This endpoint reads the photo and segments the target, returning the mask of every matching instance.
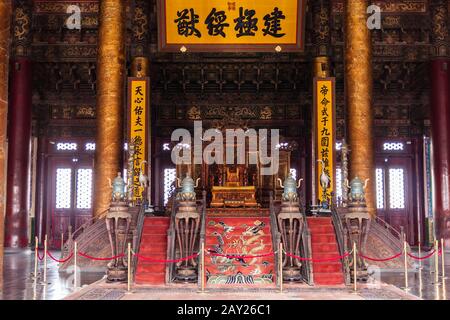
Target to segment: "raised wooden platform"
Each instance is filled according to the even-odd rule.
[[[267,208],[208,208],[207,211],[207,216],[210,217],[218,216],[225,217],[251,217],[249,216],[256,217],[254,216],[266,217],[270,216],[270,210]]]
[[[259,206],[256,200],[256,188],[253,186],[248,186],[244,187],[240,186],[215,186],[211,189],[212,195],[211,207],[219,208],[232,207],[230,208],[248,207],[255,208]]]

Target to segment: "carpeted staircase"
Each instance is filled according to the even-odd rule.
[[[211,252],[230,255],[240,255],[255,256],[273,252],[272,238],[270,226],[270,218],[266,217],[243,217],[217,216],[215,217],[208,217],[206,221],[206,241],[205,248]],[[208,285],[250,285],[275,286],[275,275],[276,270],[273,256],[245,259],[231,259],[224,257],[208,255],[205,259],[205,263]]]
[[[146,217],[144,223],[142,231],[140,248],[139,253],[141,256],[150,257],[153,259],[162,260],[166,260],[167,250],[167,231],[169,227],[170,221],[168,217]],[[137,265],[135,278],[136,284],[147,285],[161,285],[165,283],[166,264],[147,261],[139,259]]]
[[[338,257],[340,254],[333,224],[331,217],[309,217],[307,220],[311,235],[312,255],[313,259],[323,259]],[[329,261],[327,262],[313,262],[313,267],[314,283],[317,285],[344,285],[344,276],[341,261]]]

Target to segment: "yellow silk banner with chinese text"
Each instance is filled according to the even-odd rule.
[[[325,79],[316,79],[315,90],[315,94],[316,132],[316,159],[321,161],[316,162],[317,170],[317,196],[321,201],[325,200],[325,195],[323,185],[323,175],[326,175],[330,179],[329,184],[326,190],[326,199],[331,204],[332,195],[335,190],[335,174],[334,170],[335,150],[335,145],[336,141],[335,134],[335,90],[334,79],[330,78]]]
[[[132,173],[133,171],[133,201],[141,201],[143,197],[144,188],[140,186],[139,179],[139,174],[143,161],[147,159],[147,147],[148,143],[147,138],[147,128],[149,124],[147,122],[147,105],[148,103],[147,80],[130,80],[130,111],[129,124],[130,142],[134,147],[134,163]]]

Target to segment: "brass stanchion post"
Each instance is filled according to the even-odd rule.
[[[408,257],[407,248],[407,244],[406,240],[404,240],[404,244],[403,248],[404,254],[404,265],[405,283],[405,288],[403,288],[407,291],[409,289],[408,282],[408,272],[407,255]]]
[[[354,279],[354,290],[356,293],[357,289],[357,249],[356,242],[354,242],[353,247],[353,255]]]
[[[61,244],[60,248],[61,252],[60,259],[63,259],[64,257],[64,249],[63,251],[64,243],[64,234],[62,231],[61,236]]]
[[[279,244],[278,253],[279,262],[278,260],[279,267],[279,271],[280,287],[280,293],[283,293],[283,245],[281,241]]]
[[[444,244],[444,240],[445,239],[441,238],[441,251],[442,249],[441,256],[442,278],[444,280],[446,279],[445,270],[445,255]]]
[[[43,279],[43,283],[46,284],[47,278],[47,259],[48,241],[47,235],[45,235],[44,244],[44,270]]]
[[[439,247],[438,240],[435,240],[434,248],[435,252],[435,257],[434,262],[435,266],[434,270],[435,274],[435,285],[439,285]]]
[[[131,292],[131,244],[132,243],[128,242],[128,259],[127,263],[128,269],[128,276],[127,291],[130,292]]]
[[[77,289],[77,254],[78,256],[77,247],[77,243],[75,240],[74,245],[74,291],[78,290]]]
[[[202,241],[201,246],[201,292],[204,293],[205,291],[205,246],[204,241]]]
[[[38,240],[39,242],[37,235],[35,238],[35,257],[34,274],[34,279],[36,282],[37,277],[38,267]]]
[[[421,256],[421,243],[419,240],[418,247],[418,254],[420,258]],[[419,260],[419,270],[422,270],[422,260]]]

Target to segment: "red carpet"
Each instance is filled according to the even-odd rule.
[[[166,259],[167,251],[167,229],[168,231],[170,221],[168,217],[146,217],[144,223],[142,234],[139,254],[146,257],[150,257],[154,259],[162,260]],[[162,263],[157,263],[146,261],[139,259],[137,264],[135,280],[137,284],[144,284],[148,285],[165,284],[165,272],[166,264]]]
[[[311,235],[312,255],[313,259],[324,259],[336,257],[340,255],[338,244],[336,239],[335,232],[331,217],[309,217],[307,220]],[[314,283],[317,285],[340,285],[344,284],[344,279],[342,265],[341,261],[333,261],[331,262],[313,262]]]
[[[208,217],[206,223],[206,249],[219,254],[256,256],[273,252],[271,229],[270,228],[270,219],[267,217],[237,217],[224,216],[220,217]],[[275,283],[275,274],[274,256],[256,258],[238,259],[208,255],[205,264],[208,281],[208,285],[272,285]]]

